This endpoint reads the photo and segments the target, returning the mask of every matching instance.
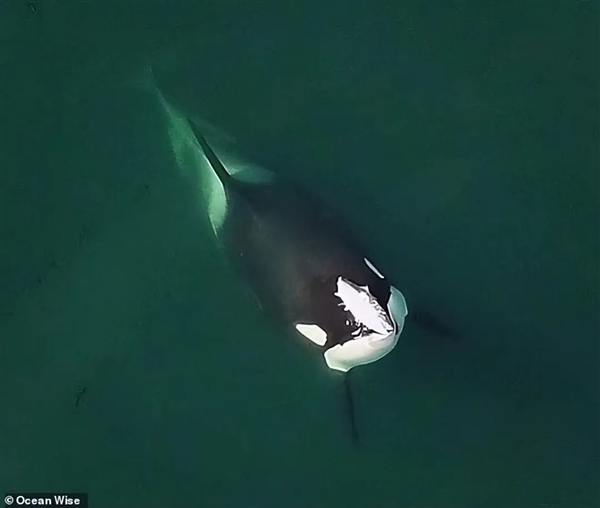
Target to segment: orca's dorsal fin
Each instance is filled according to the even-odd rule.
[[[198,124],[198,122],[188,118],[192,130],[207,160],[217,176],[223,183],[228,182],[235,181],[258,184],[272,183],[276,176],[270,171],[258,165],[248,161],[238,156],[231,145],[232,143],[230,136],[226,139],[228,147],[221,151],[221,143],[217,146],[222,156],[217,155],[211,145],[207,140]],[[209,123],[203,122],[203,129],[207,128],[215,130]]]
[[[208,142],[206,140],[204,136],[198,127],[192,120],[188,119],[188,121],[195,136],[205,156],[218,178],[224,183],[231,180],[232,177],[227,170]]]

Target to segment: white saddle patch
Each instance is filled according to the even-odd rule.
[[[156,97],[164,112],[167,122],[167,128],[170,144],[178,167],[182,175],[193,182],[201,194],[199,202],[205,203],[212,228],[216,235],[226,219],[228,205],[226,193],[223,184],[219,179],[204,154],[193,131],[187,116],[182,114],[179,110],[168,102],[156,86],[150,72],[148,87]],[[242,181],[256,183],[268,183],[274,178],[272,173],[235,155],[234,148],[230,148],[231,139],[220,131],[205,122],[196,120],[197,124],[210,135],[209,143],[227,170],[233,177]]]
[[[214,172],[207,159],[203,157],[203,162],[206,174],[202,185],[208,202],[208,210],[209,216],[213,229],[216,235],[225,220],[227,212],[227,198],[223,184]],[[236,180],[248,183],[257,184],[267,184],[273,181],[274,177],[273,173],[261,167],[238,158],[234,155],[223,151],[220,153],[218,146],[212,148],[230,175]]]

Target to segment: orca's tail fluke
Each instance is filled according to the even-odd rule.
[[[354,401],[351,384],[349,376],[349,372],[343,373],[345,406],[345,410],[349,423],[349,428],[351,435],[352,442],[355,448],[358,448],[359,444],[359,437]]]

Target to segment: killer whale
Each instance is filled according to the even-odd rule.
[[[321,348],[327,365],[334,370],[346,372],[357,366],[374,362],[389,353],[397,343],[408,312],[404,297],[369,260],[342,222],[301,187],[280,181],[272,175],[260,182],[240,179],[229,173],[198,127],[190,121],[191,128],[207,160],[222,185],[222,217],[212,225],[221,245],[252,286],[259,301],[291,332],[299,334]]]
[[[217,150],[206,138],[204,126],[182,114],[166,100],[152,80],[152,90],[158,97],[167,114],[171,143],[178,165],[197,180],[207,206],[207,215],[218,244],[249,285],[261,307],[277,321],[288,337],[294,337],[320,352],[327,367],[343,377],[346,409],[350,419],[352,438],[357,445],[358,436],[348,372],[355,367],[375,362],[391,352],[399,340],[408,312],[404,296],[373,264],[356,239],[341,219],[303,188],[255,165],[229,158],[226,152]]]
[[[192,130],[210,166],[221,183],[221,214],[218,221],[213,222],[213,229],[222,247],[250,284],[261,306],[277,319],[290,335],[301,336],[322,352],[329,369],[344,373],[345,400],[353,443],[358,444],[358,434],[351,388],[347,373],[354,367],[374,362],[391,352],[399,339],[408,311],[404,297],[369,260],[342,222],[312,196],[299,187],[280,181],[272,175],[260,182],[237,179],[230,174],[196,125],[190,122]]]

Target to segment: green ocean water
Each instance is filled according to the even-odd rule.
[[[0,0],[0,424],[0,491],[7,492],[87,491],[92,508],[382,507],[590,508],[599,506],[599,305],[598,2],[189,2]],[[351,447],[340,387],[317,355],[286,337],[256,309],[251,296],[219,255],[200,212],[202,203],[176,167],[159,105],[137,85],[145,61],[152,61],[159,85],[191,114],[203,117],[231,135],[249,157],[278,173],[300,181],[346,218],[376,264],[406,295],[409,309],[425,309],[456,330],[462,339],[450,342],[408,324],[396,349],[383,360],[354,372],[355,401],[362,442],[359,450]]]

